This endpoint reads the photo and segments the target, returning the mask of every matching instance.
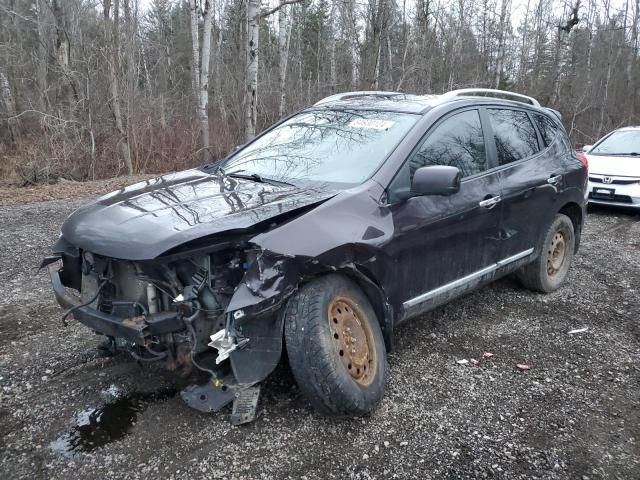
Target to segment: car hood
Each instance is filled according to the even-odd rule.
[[[587,154],[587,158],[589,162],[589,173],[612,176],[640,177],[640,157],[633,157],[611,156]]]
[[[108,257],[130,260],[143,260],[152,259],[184,243],[221,232],[246,229],[270,219],[325,200],[335,195],[336,191],[326,187],[305,188],[256,182],[249,180],[213,175],[197,169],[193,169],[144,181],[103,196],[74,212],[62,226],[62,236],[74,246]]]

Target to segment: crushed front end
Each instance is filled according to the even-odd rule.
[[[52,256],[43,260],[43,266],[48,265],[52,285],[57,301],[65,309],[64,322],[71,315],[85,326],[107,337],[106,347],[112,351],[125,351],[141,362],[160,362],[185,377],[200,371],[205,373],[206,381],[189,386],[182,393],[183,399],[191,406],[202,411],[215,411],[234,401],[233,423],[242,423],[253,420],[259,389],[258,385],[279,363],[282,347],[282,321],[274,302],[254,310],[228,309],[235,294],[243,297],[242,281],[261,253],[246,243],[245,239],[234,238],[211,245],[175,251],[152,260],[133,261],[110,258],[77,248],[61,237],[54,247]]]

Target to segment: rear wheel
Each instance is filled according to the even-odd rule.
[[[573,224],[569,217],[563,214],[557,214],[545,235],[542,244],[539,248],[540,253],[534,262],[525,266],[516,274],[524,286],[532,290],[547,293],[557,290],[565,281],[573,258],[575,247],[575,236]]]
[[[332,274],[317,279],[304,286],[288,303],[285,312],[285,337],[290,366],[300,389],[314,407],[322,413],[343,416],[363,415],[371,411],[383,396],[386,379],[386,355],[382,333],[374,311],[367,298],[355,283],[343,276]]]

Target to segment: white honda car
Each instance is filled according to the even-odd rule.
[[[592,146],[583,146],[583,151],[588,159],[589,169],[588,201],[592,204],[602,204],[627,207],[640,208],[640,127],[626,127],[614,131],[605,136]]]

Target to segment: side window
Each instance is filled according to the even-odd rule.
[[[558,126],[548,117],[544,115],[534,113],[533,116],[535,121],[542,136],[546,146],[548,146],[552,144],[559,132]]]
[[[469,110],[450,116],[438,125],[428,136],[424,142],[409,160],[410,182],[416,170],[421,167],[436,165],[454,166],[460,170],[462,178],[482,172],[488,168],[483,134],[478,110]]]
[[[538,141],[536,131],[526,112],[517,110],[505,109],[487,109],[494,133],[498,157],[498,161],[499,165],[505,165],[533,155],[539,151]]]

